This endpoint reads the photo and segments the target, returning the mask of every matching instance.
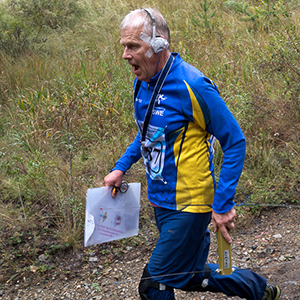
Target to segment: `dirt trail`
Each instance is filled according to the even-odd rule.
[[[103,248],[99,245],[89,252],[84,248],[80,249],[75,253],[67,253],[63,256],[56,259],[57,265],[48,276],[42,278],[38,277],[29,285],[25,286],[21,278],[11,284],[1,284],[0,289],[0,299],[11,299],[15,300],[28,299],[109,299],[114,300],[127,299],[139,299],[137,291],[139,280],[144,264],[148,262],[152,249],[155,244],[155,238],[149,240],[147,245],[138,245],[134,247],[129,247],[119,257],[115,258],[108,264],[103,255]],[[255,216],[244,218],[240,216],[235,229],[232,233],[233,241],[232,252],[234,266],[252,269],[265,277],[271,282],[279,284],[282,292],[281,299],[300,300],[300,209],[282,208],[268,210],[264,210]],[[208,293],[188,293],[176,290],[176,299],[197,300],[229,299],[224,295]],[[208,262],[217,262],[217,250],[215,236],[212,234],[212,244]],[[144,225],[140,234],[151,234]],[[230,299],[241,299],[236,296]]]

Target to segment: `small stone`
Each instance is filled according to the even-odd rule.
[[[280,261],[285,261],[285,258],[282,254],[279,258]]]
[[[41,254],[41,256],[40,254],[38,258],[40,262],[45,262],[46,261],[46,257],[45,254]]]
[[[89,260],[89,262],[94,262],[98,261],[98,258],[96,257],[90,257]]]
[[[284,283],[286,284],[293,285],[297,285],[297,282],[295,281],[288,281]]]

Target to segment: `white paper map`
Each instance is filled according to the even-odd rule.
[[[104,187],[88,189],[86,199],[85,231],[84,242],[85,247],[136,235],[138,234],[140,203],[140,183],[130,183],[127,192],[117,194],[116,198],[112,198],[111,193],[111,187]]]

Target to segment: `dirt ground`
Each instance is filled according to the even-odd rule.
[[[157,236],[144,224],[140,234],[148,235],[147,243],[137,244],[133,246],[128,246],[120,253],[112,257],[107,255],[113,248],[117,246],[117,242],[100,245],[89,249],[83,248],[65,254],[55,258],[56,264],[46,275],[41,276],[32,272],[34,280],[25,284],[27,275],[22,276],[9,283],[2,280],[0,287],[0,299],[98,299],[139,299],[137,289],[144,264],[148,262]],[[277,283],[281,289],[281,299],[289,299],[293,300],[300,299],[300,208],[264,208],[249,216],[240,215],[232,235],[234,241],[232,245],[232,254],[233,264],[238,267],[251,269],[267,278],[269,282]],[[176,299],[198,300],[203,299],[229,299],[224,294],[200,293],[188,293],[176,290]],[[208,262],[217,262],[217,247],[215,237],[212,233],[212,244]],[[230,299],[241,299],[236,296]],[[6,277],[2,274],[2,278]]]

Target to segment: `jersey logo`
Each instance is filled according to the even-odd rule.
[[[162,104],[160,103],[166,100],[168,98],[164,96],[166,95],[161,94],[158,96],[157,103],[158,105]]]

